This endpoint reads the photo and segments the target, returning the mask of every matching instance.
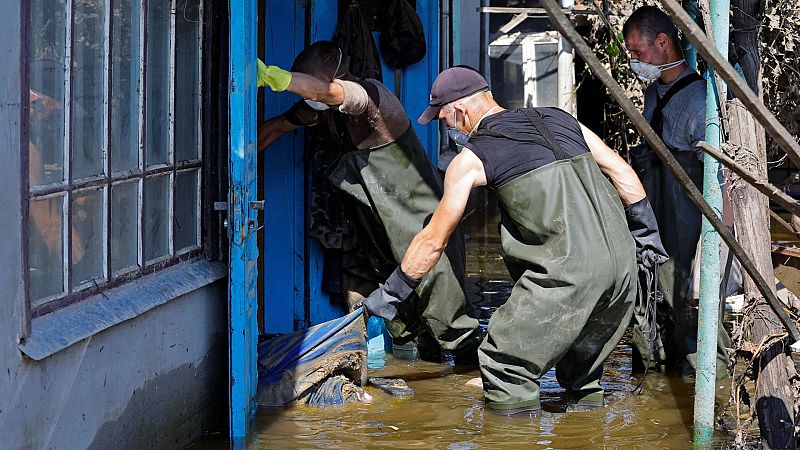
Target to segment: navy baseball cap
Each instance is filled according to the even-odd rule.
[[[432,86],[430,96],[429,105],[423,113],[418,119],[418,123],[426,125],[438,117],[439,112],[442,106],[452,102],[466,97],[475,93],[489,90],[488,84],[484,78],[478,71],[471,67],[464,65],[459,65],[445,70],[438,75]]]

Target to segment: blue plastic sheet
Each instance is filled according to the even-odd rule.
[[[297,332],[276,337],[260,343],[258,349],[259,381],[257,398],[261,406],[280,406],[290,404],[308,395],[313,388],[333,375],[341,374],[361,385],[366,381],[366,369],[367,347],[365,323],[363,316],[363,309],[359,309],[350,314]]]

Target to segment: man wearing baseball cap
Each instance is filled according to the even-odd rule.
[[[581,406],[602,406],[603,390],[599,383],[603,363],[620,340],[630,320],[637,291],[637,246],[645,245],[657,255],[660,243],[651,210],[635,172],[618,155],[568,113],[556,108],[504,109],[495,102],[484,78],[472,68],[460,66],[444,70],[432,85],[429,106],[418,120],[423,125],[437,118],[445,121],[451,138],[464,147],[446,172],[444,195],[429,224],[413,239],[398,269],[402,279],[420,279],[436,263],[463,214],[470,190],[483,185],[495,191],[501,203],[500,232],[504,259],[515,284],[508,301],[495,312],[478,352],[487,409],[503,415],[536,415],[540,410],[539,377],[555,366],[558,381]],[[363,303],[369,311],[378,315],[403,303],[408,286],[400,283],[374,291]],[[632,239],[626,215],[636,240]]]

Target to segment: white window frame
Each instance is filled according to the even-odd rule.
[[[563,85],[573,93],[575,89],[574,67],[570,65],[567,71],[558,65],[559,57],[565,50],[563,38],[555,31],[545,31],[541,32],[518,32],[501,35],[490,43],[486,54],[487,62],[491,59],[494,49],[501,49],[519,45],[522,49],[522,55],[524,84],[523,99],[525,99],[525,107],[554,106],[560,107],[569,111],[574,111],[574,106],[560,104],[561,100],[557,95],[556,105],[539,105],[537,95],[538,85],[536,77],[537,71],[537,47],[541,45],[557,45],[557,52],[554,60],[554,67],[558,72],[558,79],[557,84],[560,90]],[[496,53],[501,54],[502,50]]]

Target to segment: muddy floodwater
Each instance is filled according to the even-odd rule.
[[[353,404],[332,408],[319,408],[304,406],[259,410],[252,427],[252,433],[242,447],[249,449],[383,448],[423,449],[634,448],[690,449],[692,435],[693,379],[650,372],[645,379],[643,393],[639,395],[631,393],[640,381],[640,374],[631,374],[631,347],[626,337],[606,364],[603,382],[606,390],[606,407],[590,412],[565,412],[569,405],[551,370],[542,380],[543,414],[537,418],[505,418],[484,410],[482,389],[465,384],[471,379],[480,376],[477,368],[395,360],[388,355],[386,367],[370,371],[370,376],[402,377],[415,392],[411,398],[394,398],[375,388],[366,388],[374,398],[371,404]],[[500,256],[496,214],[473,213],[466,219],[468,291],[476,306],[481,322],[485,325],[492,311],[506,299],[511,288],[510,279]],[[192,448],[213,449],[229,448],[228,442],[211,438],[197,444]],[[728,380],[723,380],[718,389],[717,404],[727,401]],[[715,437],[715,447],[724,448],[731,438],[719,432]]]

